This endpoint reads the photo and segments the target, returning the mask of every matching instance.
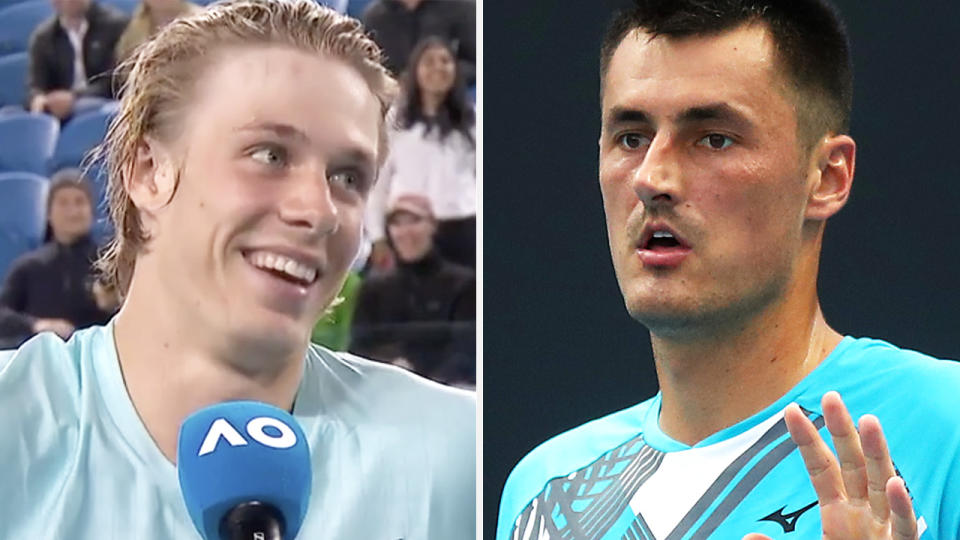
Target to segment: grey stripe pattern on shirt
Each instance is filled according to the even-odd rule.
[[[535,539],[544,536],[552,539],[599,540],[626,510],[634,493],[659,468],[665,454],[645,444],[642,436],[638,436],[605,454],[595,462],[567,476],[552,479],[522,513],[515,524],[512,539],[517,540]],[[652,537],[640,536],[644,540]]]
[[[666,540],[680,540],[687,536],[694,524],[698,521],[749,462],[772,443],[788,435],[785,421],[782,417],[778,422],[771,427],[752,445],[732,462],[717,478],[667,537]],[[786,457],[796,446],[789,437],[780,443],[757,463],[744,479],[739,482],[732,492],[741,493],[741,498],[732,498],[729,493],[707,520],[690,539],[707,537],[726,518],[736,505],[772,468]],[[821,416],[814,423],[818,430],[824,424]],[[804,412],[809,418],[813,413],[803,408]],[[707,524],[713,526],[707,531]],[[751,477],[752,483],[745,481]]]
[[[623,537],[624,540],[656,540],[656,539],[642,515],[642,513],[638,513]]]
[[[796,444],[790,437],[780,443],[760,460],[737,484],[720,503],[700,528],[691,536],[691,540],[705,540],[721,524],[747,495],[771,470],[797,448]],[[816,430],[822,428],[825,422],[822,416],[813,421]]]

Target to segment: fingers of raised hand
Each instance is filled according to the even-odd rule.
[[[896,475],[879,421],[875,416],[865,415],[860,420],[860,431],[867,472],[868,488],[868,496],[872,512],[877,520],[884,521],[889,518],[890,510],[887,493],[888,481]]]
[[[918,540],[917,523],[910,499],[903,480],[897,476],[893,476],[885,483],[885,492],[890,506],[892,522],[891,527],[893,540]]]
[[[741,540],[771,540],[771,538],[765,535],[764,535],[757,533],[752,533],[747,535]]]
[[[784,414],[787,427],[793,440],[797,445],[800,452],[821,506],[842,500],[846,496],[840,468],[836,458],[828,446],[818,433],[816,428],[796,404],[791,404],[786,409]]]
[[[868,499],[868,477],[863,450],[861,446],[861,436],[857,431],[853,421],[840,396],[837,392],[832,391],[825,394],[822,399],[822,407],[825,421],[832,438],[839,460],[843,484],[848,498],[866,503]]]

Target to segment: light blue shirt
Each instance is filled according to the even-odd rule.
[[[893,347],[882,341],[846,337],[818,367],[780,399],[762,411],[691,446],[672,440],[659,427],[660,396],[575,428],[540,445],[520,461],[506,482],[500,508],[496,540],[587,538],[599,540],[669,540],[738,539],[754,531],[778,540],[822,538],[817,497],[798,451],[785,427],[782,410],[793,401],[800,405],[832,448],[832,441],[824,425],[820,400],[827,391],[838,390],[854,419],[870,412],[880,419],[894,464],[911,494],[921,540],[960,540],[960,389],[960,364]]]
[[[117,359],[112,323],[78,332],[66,343],[50,333],[38,335],[16,351],[0,351],[0,525],[0,538],[95,540],[200,539],[189,518],[179,488],[176,468],[160,452],[140,420],[127,393]],[[305,431],[313,458],[313,491],[299,539],[446,540],[475,537],[475,399],[472,393],[441,386],[396,368],[311,346],[306,356],[304,377],[292,412]]]

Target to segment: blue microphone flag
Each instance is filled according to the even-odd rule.
[[[252,401],[232,401],[204,408],[190,415],[181,426],[178,442],[177,461],[181,491],[192,521],[205,540],[218,540],[221,519],[237,505],[255,501],[273,506],[279,510],[285,523],[285,538],[294,539],[305,517],[311,489],[311,470],[310,453],[303,430],[290,414],[271,405]]]

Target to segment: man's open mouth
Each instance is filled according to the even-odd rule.
[[[265,251],[244,252],[244,258],[253,266],[267,273],[296,285],[307,287],[315,282],[319,273],[316,268],[308,264],[277,253]]]

